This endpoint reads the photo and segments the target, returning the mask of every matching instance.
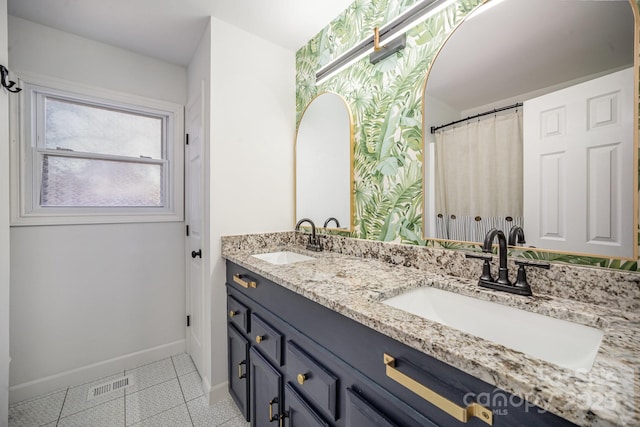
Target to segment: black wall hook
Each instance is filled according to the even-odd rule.
[[[17,84],[15,82],[8,79],[8,75],[9,73],[8,69],[4,66],[0,64],[0,82],[2,86],[2,87],[6,88],[9,92],[16,93],[17,93],[23,90],[22,89],[17,87],[13,87]]]

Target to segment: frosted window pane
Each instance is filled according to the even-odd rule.
[[[45,103],[45,147],[49,149],[63,148],[84,152],[135,157],[143,156],[162,159],[162,118],[152,117],[57,99],[47,97]]]
[[[41,200],[41,206],[74,207],[163,207],[162,188],[162,165],[87,159],[45,155],[43,161]]]

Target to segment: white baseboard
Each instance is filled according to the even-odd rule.
[[[228,382],[226,381],[222,383],[212,387],[210,387],[209,398],[209,404],[212,405],[218,402],[230,397],[228,389]]]
[[[9,387],[9,404],[33,398],[53,391],[75,386],[101,378],[119,373],[124,373],[124,370],[133,368],[178,354],[186,352],[186,342],[184,339],[109,359],[35,380]]]
[[[200,375],[202,388],[203,388],[204,394],[205,395],[208,400],[211,389],[211,385],[209,380],[207,377]]]
[[[228,381],[212,386],[211,385],[208,378],[202,376],[202,385],[204,392],[205,397],[209,403],[210,406],[216,403],[231,397],[228,391]]]

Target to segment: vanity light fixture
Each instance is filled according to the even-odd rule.
[[[370,61],[372,64],[376,64],[406,47],[406,34],[404,33],[387,43],[383,46],[380,46],[380,30],[376,27],[374,30],[374,51],[370,55]]]
[[[404,48],[406,44],[406,31],[443,9],[456,2],[458,0],[424,0],[408,10],[381,28],[375,28],[374,35],[362,41],[346,52],[317,71],[316,76],[316,84],[320,84],[339,72],[362,59],[366,55],[370,54],[370,62],[374,64],[381,61]]]

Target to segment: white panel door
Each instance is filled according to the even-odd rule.
[[[205,298],[204,293],[203,245],[202,236],[204,224],[203,183],[203,136],[204,127],[203,84],[201,90],[194,99],[189,100],[186,113],[186,126],[188,137],[188,143],[186,147],[186,187],[185,191],[186,213],[186,224],[188,228],[187,245],[187,269],[186,288],[187,314],[190,320],[187,329],[187,351],[191,356],[198,371],[202,374],[203,352],[203,322]]]
[[[633,253],[633,174],[636,170],[633,160],[633,69],[629,68],[527,101],[524,104],[524,228],[528,245],[549,249],[618,257],[631,257]]]

